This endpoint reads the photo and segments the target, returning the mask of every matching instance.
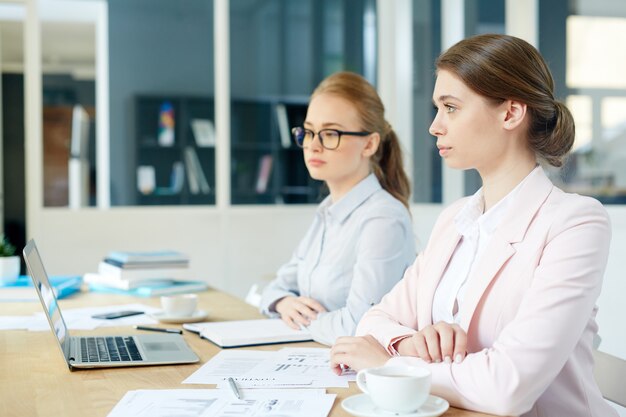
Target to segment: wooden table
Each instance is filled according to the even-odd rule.
[[[135,367],[111,369],[69,371],[61,355],[51,332],[8,331],[0,331],[0,416],[106,416],[127,391],[139,389],[187,389],[196,388],[207,389],[207,385],[182,385],[181,382],[214,356],[221,349],[193,334],[185,332],[184,338],[201,359],[199,364],[183,365]],[[214,321],[262,318],[257,310],[237,298],[215,290],[200,293],[199,308],[208,310],[210,319]],[[159,305],[159,299],[135,299],[124,296],[83,293],[60,301],[61,308],[65,309],[78,307],[123,304],[138,302],[155,306]],[[0,316],[11,315],[26,315],[41,311],[41,305],[37,302],[0,303]],[[353,382],[349,388],[333,388],[326,391],[338,394],[330,414],[333,417],[351,416],[340,406],[343,399],[360,392]],[[72,331],[72,334],[92,334],[137,333],[135,329],[127,327],[97,329],[92,331]],[[479,417],[485,414],[451,408],[444,415],[448,417]],[[288,344],[295,347],[321,347],[316,342]],[[256,347],[265,350],[278,350],[282,345]]]

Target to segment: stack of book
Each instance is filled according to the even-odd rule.
[[[99,264],[97,273],[89,273],[84,276],[85,281],[92,291],[128,294],[138,296],[153,296],[177,293],[200,291],[207,288],[207,284],[202,281],[187,281],[188,275],[189,260],[183,253],[173,251],[137,252],[110,252]]]
[[[15,282],[0,284],[0,302],[7,301],[11,301],[15,302],[22,301],[38,301],[39,299],[34,287],[33,282],[30,276],[21,275]],[[63,298],[80,291],[83,280],[81,276],[49,276],[48,279],[57,299]]]

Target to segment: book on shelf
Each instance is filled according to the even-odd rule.
[[[170,250],[158,250],[156,251],[112,251],[107,254],[106,259],[119,262],[123,264],[148,264],[162,262],[160,263],[169,262],[188,262],[189,260],[187,256],[181,252]]]
[[[206,176],[203,170],[196,152],[194,148],[190,146],[185,148],[184,153],[185,160],[187,167],[187,172],[189,179],[190,187],[190,191],[193,194],[197,194],[201,192],[203,194],[209,194],[210,190]]]
[[[95,292],[117,294],[127,295],[137,297],[153,297],[157,296],[184,293],[204,291],[208,288],[208,284],[203,281],[176,281],[169,283],[158,283],[146,284],[130,289],[122,289],[100,284],[94,283],[89,284],[89,290]]]
[[[164,268],[160,267],[134,268],[126,268],[117,266],[105,261],[101,261],[98,266],[98,274],[109,277],[113,280],[144,280],[148,279],[155,280],[168,280],[186,279],[189,271],[188,267],[182,267]]]
[[[266,193],[272,169],[273,159],[271,155],[265,155],[260,158],[259,167],[256,186],[255,189],[258,194]]]
[[[262,345],[280,343],[309,341],[313,339],[311,335],[307,330],[295,330],[286,325],[281,319],[260,319],[258,320],[247,320],[212,322],[206,322],[191,324],[184,324],[182,328],[196,333],[220,347],[225,348],[232,348],[246,346]]]
[[[154,192],[156,185],[156,177],[155,170],[154,166],[148,165],[137,166],[137,188],[141,194],[148,195]]]
[[[173,165],[170,180],[170,188],[174,194],[180,193],[182,190],[184,182],[184,164],[180,161],[176,161]]]
[[[167,269],[186,268],[189,266],[189,262],[187,260],[175,261],[151,262],[144,262],[140,263],[134,262],[121,262],[114,259],[106,258],[102,261],[109,264],[126,270],[163,268]]]
[[[38,301],[39,299],[34,287],[31,277],[27,275],[21,275],[15,282],[0,284],[0,301],[11,301],[15,302],[22,301]],[[49,281],[58,300],[80,291],[83,280],[81,276],[49,276]]]
[[[276,113],[280,139],[283,148],[290,148],[292,143],[288,119],[287,109],[284,104],[280,103],[275,106]]]
[[[194,170],[193,163],[191,160],[191,156],[187,152],[185,148],[184,158],[188,181],[189,191],[191,194],[196,195],[200,193],[200,189],[199,180]]]
[[[161,105],[159,111],[158,136],[158,141],[159,145],[169,147],[174,145],[175,139],[175,121],[174,108],[172,103],[168,101],[164,101]]]
[[[216,142],[215,128],[213,122],[208,119],[192,119],[190,123],[195,141],[198,147],[214,147]]]
[[[153,191],[157,195],[175,195],[180,193],[182,189],[184,182],[184,178],[185,176],[183,163],[179,161],[174,162],[170,176],[170,183],[168,187],[158,187]]]

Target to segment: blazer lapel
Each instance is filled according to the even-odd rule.
[[[418,329],[421,329],[428,325],[432,324],[432,309],[434,294],[441,278],[462,236],[456,230],[452,222],[451,226],[441,234],[441,238],[438,245],[432,248],[430,259],[428,263],[424,265],[423,269],[420,273],[421,277],[418,282],[417,289],[418,295],[417,299],[418,301],[417,305]]]
[[[470,284],[467,289],[460,311],[461,319],[460,326],[467,332],[474,312],[485,291],[491,282],[503,265],[516,251],[509,242],[496,232],[492,237],[488,245],[478,266],[470,278]]]
[[[551,192],[554,187],[541,168],[531,172],[529,177],[517,194],[511,208],[494,233],[473,274],[469,278],[469,283],[461,309],[461,321],[460,326],[467,332],[475,311],[481,300],[487,288],[505,263],[516,252],[512,244],[522,241],[533,219]]]

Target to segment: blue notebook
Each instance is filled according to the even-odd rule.
[[[33,285],[32,279],[27,275],[21,275],[16,282],[8,283],[0,283],[0,301],[39,301],[38,297]],[[68,296],[74,293],[79,292],[83,281],[81,276],[50,276],[49,279],[57,298],[60,299]]]
[[[127,290],[115,288],[100,284],[93,283],[89,284],[89,290],[95,292],[118,294],[140,297],[151,297],[181,293],[197,292],[205,290],[208,288],[208,284],[203,281],[176,281],[171,283],[151,284],[146,285]]]

